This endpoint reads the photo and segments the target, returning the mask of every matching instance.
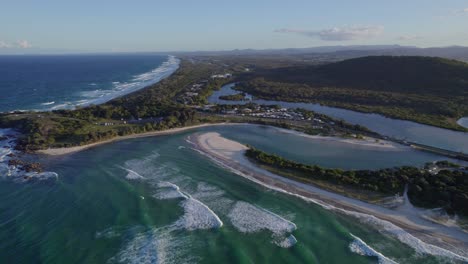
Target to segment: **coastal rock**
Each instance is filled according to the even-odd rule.
[[[32,162],[32,163],[17,159],[12,159],[8,161],[8,166],[14,166],[21,170],[28,172],[35,172],[39,173],[43,172],[43,168],[41,164],[36,162]]]
[[[35,172],[39,173],[43,172],[43,168],[41,164],[36,162],[34,163],[28,163],[23,166],[23,169],[27,172]]]
[[[12,159],[8,161],[8,166],[14,166],[19,167],[17,166],[22,166],[26,163],[24,161],[16,159]]]

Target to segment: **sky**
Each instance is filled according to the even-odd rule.
[[[43,0],[39,1],[11,0],[0,0],[0,53],[69,52],[127,52],[221,50],[244,49],[297,48],[321,46],[394,44],[409,46],[430,47],[459,45],[468,47],[468,0],[452,0],[339,0],[247,0],[226,1],[222,0],[164,0],[109,1],[105,0]]]

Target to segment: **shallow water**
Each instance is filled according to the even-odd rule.
[[[462,117],[464,118],[460,118],[457,122],[460,126],[462,126],[466,128],[468,128],[468,117]]]
[[[403,120],[393,119],[385,117],[381,115],[375,114],[362,113],[344,109],[324,106],[318,104],[308,103],[295,103],[278,101],[262,100],[253,100],[252,102],[259,104],[272,105],[280,105],[287,108],[302,108],[328,115],[332,117],[342,119],[350,123],[364,126],[380,134],[423,144],[455,151],[461,151],[468,154],[468,133],[454,131]],[[214,92],[208,99],[210,103],[231,104],[244,104],[249,102],[243,101],[229,101],[219,99],[219,96],[238,93],[238,91],[233,90],[234,84],[227,84],[218,91]]]
[[[291,135],[277,134],[274,129],[254,126],[204,128],[175,135],[127,140],[105,145],[63,157],[43,157],[48,170],[58,172],[58,180],[41,182],[34,184],[20,184],[5,180],[0,182],[0,263],[244,263],[378,263],[378,257],[366,256],[372,252],[378,252],[401,263],[440,263],[441,259],[417,253],[410,247],[353,218],[341,215],[300,199],[266,189],[220,167],[190,148],[185,138],[198,131],[216,131],[227,137],[247,140],[260,129],[263,134],[282,140],[290,140]],[[266,146],[274,150],[276,146],[260,141],[257,147]],[[277,152],[285,148],[276,145]]]

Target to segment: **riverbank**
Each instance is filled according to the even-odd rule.
[[[311,135],[300,132],[294,130],[282,129],[278,129],[284,133],[288,133],[316,140],[327,141],[332,141],[356,145],[363,147],[376,148],[383,149],[391,151],[396,151],[403,150],[410,147],[402,145],[386,140],[382,140],[374,138],[368,137],[364,137],[360,139],[354,138],[337,137],[329,136]]]
[[[36,153],[55,156],[70,154],[101,145],[123,140],[138,138],[172,134],[194,129],[213,126],[246,125],[253,125],[255,124],[243,123],[206,123],[198,125],[176,128],[160,131],[155,131],[142,133],[123,136],[119,136],[114,138],[93,143],[85,145],[61,148],[52,148],[40,150],[37,150]],[[405,146],[386,141],[376,141],[375,139],[367,138],[362,140],[337,137],[308,135],[298,131],[276,128],[283,133],[288,133],[309,138],[316,140],[331,141],[335,141],[350,144],[359,145],[363,147],[381,148],[392,151],[397,151],[406,148]]]
[[[101,145],[123,140],[131,139],[136,138],[149,137],[163,135],[167,135],[182,132],[193,129],[212,126],[227,125],[239,125],[235,123],[219,123],[213,124],[207,123],[203,124],[191,126],[176,128],[160,131],[155,131],[137,134],[128,135],[124,136],[119,136],[111,139],[80,146],[69,147],[63,148],[52,148],[41,150],[37,150],[36,153],[54,156],[64,155],[73,153]]]
[[[235,171],[248,179],[281,192],[291,194],[320,205],[325,208],[356,217],[363,222],[376,226],[385,233],[391,234],[415,249],[418,253],[438,255],[468,262],[468,234],[458,227],[440,225],[423,218],[421,214],[423,210],[416,208],[406,209],[411,205],[407,202],[403,208],[393,210],[370,204],[327,191],[279,176],[258,167],[249,161],[244,155],[247,147],[237,142],[222,137],[216,133],[204,133],[194,137],[193,142],[197,149],[221,165]]]
[[[230,83],[223,86],[220,90],[213,93],[208,99],[209,103],[214,104],[225,104],[234,105],[252,103],[260,105],[278,105],[284,108],[292,109],[299,108],[304,109],[329,116],[336,119],[340,119],[352,124],[356,124],[367,128],[372,131],[384,136],[411,142],[415,142],[430,146],[457,152],[468,153],[468,146],[467,133],[436,127],[402,119],[397,119],[389,117],[376,113],[354,111],[349,109],[323,105],[315,103],[283,101],[279,99],[271,100],[267,100],[256,98],[250,101],[231,101],[219,100],[219,96],[240,93],[232,88],[236,83]]]

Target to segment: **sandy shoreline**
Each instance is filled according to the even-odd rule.
[[[149,137],[161,135],[167,135],[185,131],[198,128],[216,126],[245,125],[260,126],[256,124],[244,123],[206,123],[204,124],[170,129],[162,131],[155,131],[116,137],[111,139],[89,144],[80,146],[67,147],[61,148],[52,148],[40,150],[37,150],[36,153],[54,156],[70,154],[101,145],[123,140],[136,138]],[[363,140],[351,139],[336,137],[331,137],[308,135],[301,132],[274,127],[272,127],[284,133],[291,133],[296,135],[310,138],[316,140],[326,140],[352,144],[369,147],[381,148],[387,150],[398,150],[405,147],[392,142],[376,143],[371,140]]]
[[[369,137],[365,137],[362,139],[349,138],[339,137],[328,136],[312,135],[306,134],[302,132],[280,128],[278,130],[285,133],[295,134],[295,135],[312,139],[324,141],[332,141],[350,144],[357,145],[365,147],[381,149],[397,151],[409,148],[406,146],[386,140],[377,139]]]
[[[318,204],[328,209],[356,217],[363,222],[375,224],[397,237],[401,241],[411,246],[421,253],[429,253],[437,255],[441,255],[468,262],[468,234],[458,227],[437,224],[421,217],[421,209],[412,207],[408,202],[402,207],[394,210],[371,204],[320,189],[316,187],[279,176],[258,167],[249,161],[244,155],[247,147],[237,142],[222,137],[217,133],[210,132],[191,137],[195,148],[222,166],[226,167],[251,180],[270,188],[300,197]]]
[[[55,156],[68,154],[81,151],[87,149],[101,145],[119,141],[128,139],[148,137],[156,136],[161,135],[167,135],[181,132],[193,129],[212,126],[231,125],[238,125],[235,123],[218,123],[214,124],[206,123],[208,124],[203,124],[191,126],[170,129],[162,131],[156,131],[129,135],[116,137],[111,139],[89,144],[81,146],[68,147],[62,148],[52,148],[41,150],[36,151],[36,153]]]

